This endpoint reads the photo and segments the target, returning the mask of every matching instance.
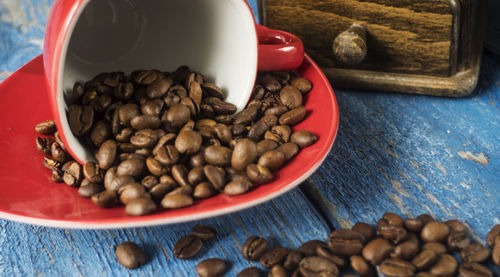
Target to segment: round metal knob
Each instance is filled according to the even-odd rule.
[[[337,60],[342,63],[348,65],[355,65],[361,63],[365,58],[367,54],[366,31],[365,27],[361,25],[357,24],[352,24],[347,30],[338,35],[335,39],[333,43],[333,52]]]

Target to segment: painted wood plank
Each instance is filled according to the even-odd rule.
[[[242,258],[239,249],[249,235],[257,235],[268,238],[271,244],[295,248],[305,241],[315,238],[320,238],[325,240],[330,230],[323,220],[306,199],[298,188],[270,202],[241,212],[206,220],[189,223],[145,228],[95,231],[90,230],[67,230],[38,227],[0,220],[0,275],[9,276],[33,276],[37,275],[48,276],[149,276],[195,276],[194,270],[198,262],[209,257],[220,257],[232,263],[227,276],[234,276],[243,269],[249,266],[261,266],[255,262],[250,263]],[[177,239],[189,232],[196,223],[208,224],[215,227],[218,231],[217,241],[207,243],[195,259],[186,261],[174,258],[172,250]],[[149,263],[140,269],[128,271],[116,262],[113,247],[126,240],[138,242],[149,256]]]

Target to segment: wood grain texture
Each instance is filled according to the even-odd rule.
[[[301,0],[266,0],[266,24],[271,27],[286,30],[296,34],[303,39],[306,48],[314,59],[323,67],[354,68],[364,70],[371,70],[387,72],[413,73],[443,76],[450,76],[453,70],[450,61],[456,58],[456,53],[449,52],[451,48],[453,11],[449,1],[425,0],[421,1],[357,0],[344,0],[340,1],[328,0],[315,1]],[[333,57],[331,47],[334,38],[347,29],[353,23],[358,23],[366,27],[368,31],[368,56],[364,62],[354,67],[345,66],[337,62]]]

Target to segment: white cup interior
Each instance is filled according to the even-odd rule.
[[[252,13],[243,0],[86,0],[80,7],[64,43],[58,75],[58,106],[64,134],[71,150],[78,160],[83,161],[92,160],[93,155],[82,146],[71,132],[66,117],[67,104],[64,99],[70,97],[73,85],[77,81],[89,80],[97,74],[108,71],[123,71],[127,73],[137,69],[159,69],[163,71],[173,71],[181,65],[187,65],[192,69],[204,74],[208,79],[221,87],[227,96],[226,100],[234,104],[241,110],[246,104],[250,96],[255,80],[257,69],[257,38]]]

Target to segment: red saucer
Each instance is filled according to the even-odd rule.
[[[273,183],[261,186],[247,194],[233,197],[222,195],[196,202],[194,206],[182,209],[164,211],[141,217],[132,217],[125,215],[124,208],[103,209],[92,204],[90,200],[82,198],[78,195],[77,190],[66,185],[52,182],[50,178],[50,171],[42,166],[43,155],[36,151],[34,126],[40,121],[52,119],[47,98],[46,86],[43,67],[42,56],[37,57],[17,71],[0,85],[0,217],[24,223],[65,228],[121,228],[175,223],[210,217],[233,212],[251,207],[276,197],[297,186],[315,171],[326,157],[334,141],[338,127],[338,108],[334,93],[329,82],[316,64],[306,54],[304,63],[299,70],[302,75],[313,83],[313,89],[305,99],[309,116],[293,129],[306,129],[320,136],[318,142],[300,152],[291,162],[278,172],[278,178]]]

